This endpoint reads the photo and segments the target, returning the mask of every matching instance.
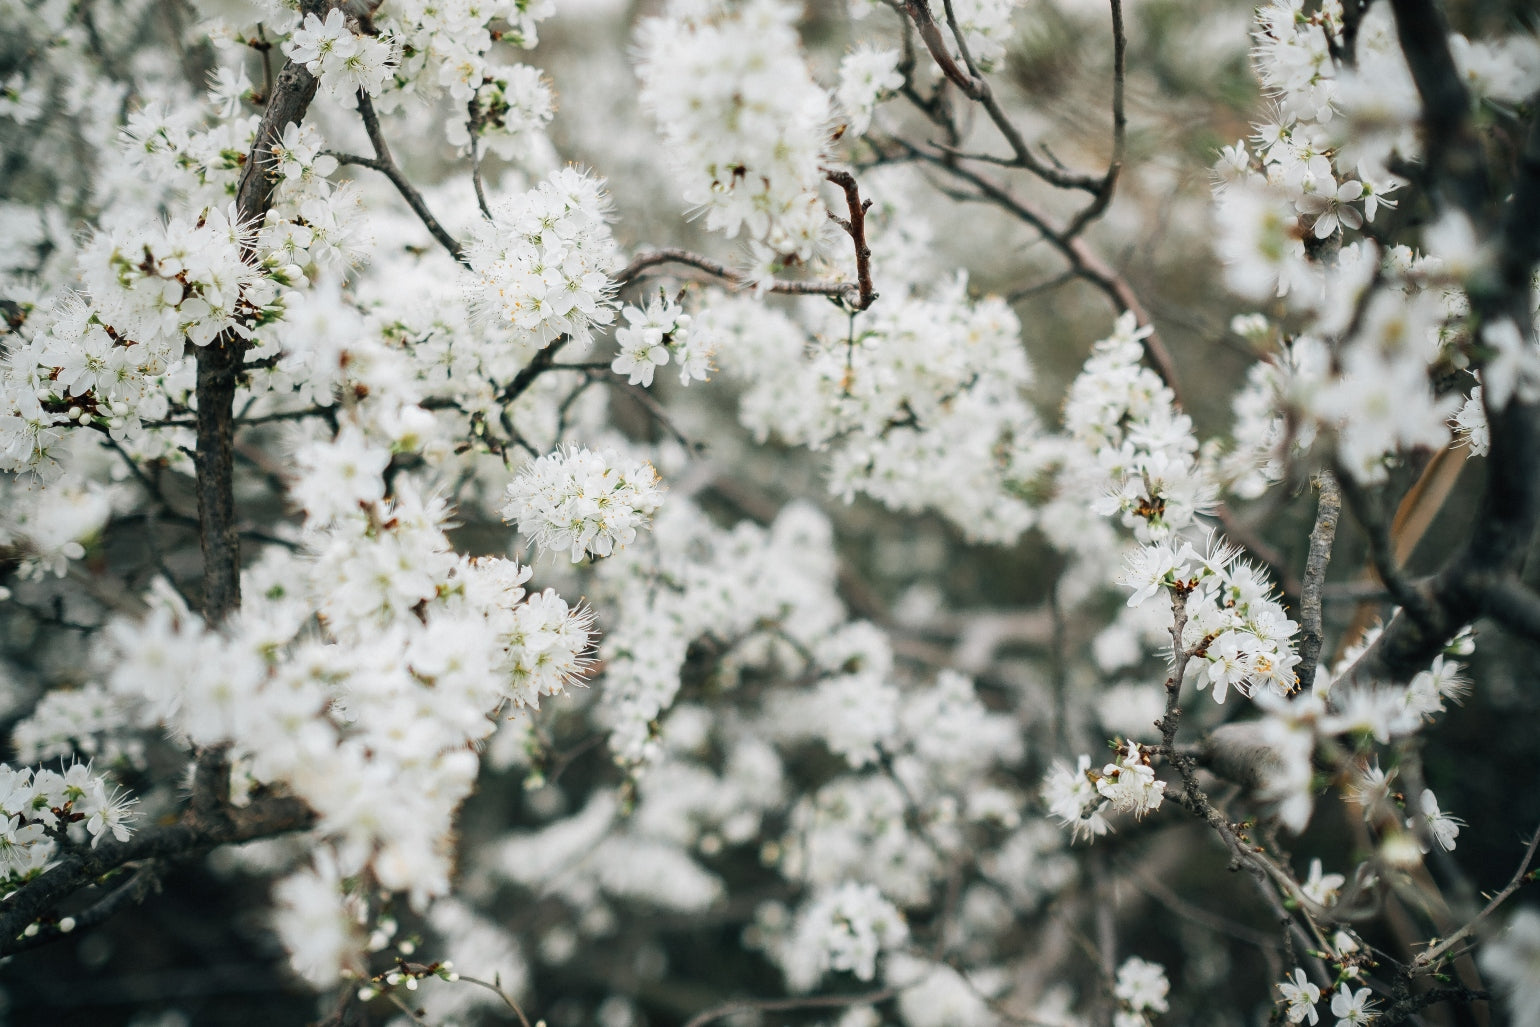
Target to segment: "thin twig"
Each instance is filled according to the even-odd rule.
[[[1079,277],[1078,273],[1075,269],[1071,268],[1043,282],[1021,288],[1006,294],[1005,299],[1008,304],[1012,304],[1039,294],[1053,290]]]
[[[1091,202],[1073,217],[1064,232],[1069,237],[1075,237],[1091,222],[1104,213],[1113,195],[1125,158],[1127,120],[1125,106],[1125,90],[1127,38],[1121,0],[1110,0],[1113,35],[1114,65],[1112,114],[1113,118],[1113,147],[1107,170],[1101,181]]]
[[[1175,741],[1181,714],[1180,694],[1187,667],[1196,651],[1185,647],[1183,638],[1188,620],[1186,607],[1190,589],[1180,585],[1170,588],[1172,615],[1172,670],[1165,684],[1167,693],[1164,715],[1156,724],[1163,739],[1158,751],[1179,776],[1182,786],[1181,804],[1212,828],[1232,854],[1232,866],[1246,868],[1254,879],[1259,894],[1272,910],[1284,932],[1285,958],[1292,963],[1297,961],[1292,935],[1299,931],[1306,942],[1321,950],[1329,949],[1315,919],[1326,911],[1304,894],[1297,881],[1262,850],[1239,837],[1236,827],[1216,808],[1197,780],[1197,762],[1192,754],[1177,748]],[[1280,893],[1304,914],[1304,920],[1316,937],[1312,941],[1283,903]],[[1322,980],[1327,979],[1324,966],[1315,958],[1311,966]]]
[[[1540,827],[1532,833],[1521,862],[1506,886],[1494,896],[1482,910],[1464,926],[1415,958],[1412,964],[1413,973],[1419,973],[1434,967],[1452,949],[1473,932],[1476,927],[1509,898],[1524,884],[1530,866],[1540,846]]]
[[[992,179],[959,165],[948,155],[932,153],[903,139],[894,138],[892,142],[909,154],[940,168],[975,187],[979,192],[964,198],[997,205],[1038,231],[1045,240],[1064,257],[1077,276],[1091,284],[1104,294],[1119,312],[1130,311],[1141,326],[1149,325],[1151,320],[1147,311],[1126,281],[1092,252],[1081,237],[1069,238],[1053,226],[1045,212],[1018,198]],[[1181,394],[1173,362],[1158,332],[1152,332],[1143,341],[1146,357],[1155,371],[1172,391],[1178,405],[1182,405]]]
[[[357,107],[375,155],[374,160],[356,155],[331,152],[340,163],[367,167],[385,174],[430,233],[458,262],[467,263],[462,247],[443,227],[428,209],[421,195],[404,176],[392,157],[387,143],[382,134],[378,117],[368,93],[360,88],[357,94]]]
[[[865,215],[871,204],[870,200],[862,201],[857,183],[849,171],[824,169],[826,179],[841,188],[845,195],[849,214],[849,218],[843,219],[830,212],[829,217],[849,234],[853,242],[856,259],[859,294],[853,306],[856,311],[867,310],[877,298],[871,276],[871,251],[866,239],[865,228]]]
[[[469,103],[469,130],[472,170],[472,182],[478,205],[484,217],[491,222],[493,217],[485,194],[481,171],[482,156],[479,141],[479,129],[482,123],[477,99],[473,96]]]
[[[1177,915],[1215,932],[1221,933],[1262,950],[1276,952],[1279,944],[1272,936],[1197,906],[1185,899],[1156,877],[1143,870],[1135,860],[1123,859],[1118,861],[1118,869],[1127,873],[1132,883],[1151,898]]]
[[[59,924],[41,926],[35,934],[17,940],[12,952],[19,952],[51,943],[68,933],[80,932],[98,926],[125,907],[141,902],[158,884],[157,861],[151,860],[134,871],[128,880],[85,909],[68,918],[73,921],[68,932],[64,931]]]
[[[696,268],[739,289],[751,289],[778,294],[817,295],[829,296],[853,307],[858,300],[860,291],[858,285],[849,282],[791,281],[776,279],[754,279],[718,261],[683,249],[663,248],[639,255],[614,277],[616,282],[623,285],[636,280],[647,269],[661,265],[675,263]]]
[[[461,974],[456,976],[458,981],[480,986],[493,992],[514,1012],[523,1027],[530,1027],[530,1022],[518,1004],[497,984]]]
[[[744,1000],[730,1002],[705,1011],[688,1020],[684,1027],[699,1027],[738,1013],[759,1012],[763,1013],[813,1009],[840,1009],[860,1005],[870,1005],[893,998],[905,989],[898,986],[888,986],[877,990],[847,995],[829,996],[812,996],[801,998]]]
[[[1371,496],[1362,489],[1349,473],[1338,467],[1336,473],[1341,494],[1354,518],[1363,530],[1369,545],[1371,559],[1378,575],[1396,602],[1427,631],[1436,622],[1436,615],[1432,598],[1406,577],[1396,559],[1388,525]]]
[[[1102,176],[1091,176],[1069,172],[1045,163],[1032,153],[1024,138],[1001,106],[991,87],[968,53],[964,36],[957,24],[950,0],[945,1],[947,19],[967,67],[960,67],[952,57],[928,7],[928,0],[906,0],[905,11],[913,22],[922,41],[948,80],[953,82],[969,98],[981,104],[1016,156],[1015,164],[1057,187],[1095,192],[1102,182]]]
[[[642,386],[633,384],[606,370],[589,373],[592,378],[623,390],[681,445],[695,455],[702,455],[706,449],[705,444],[691,439],[679,428],[662,405]]]

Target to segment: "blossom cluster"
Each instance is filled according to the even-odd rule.
[[[819,971],[849,971],[859,980],[870,981],[876,974],[876,960],[880,953],[900,946],[908,939],[908,930],[900,912],[871,885],[846,883],[816,897],[801,912],[790,942],[800,951],[811,955]],[[792,980],[793,987],[809,988],[818,982],[816,978],[809,981]]]
[[[1169,1008],[1167,997],[1170,985],[1162,966],[1136,957],[1130,957],[1119,967],[1113,993],[1123,1006],[1115,1016],[1115,1027],[1147,1027],[1151,1022],[1148,1014],[1165,1013]]]
[[[44,869],[71,825],[82,825],[94,848],[109,834],[121,842],[129,838],[135,800],[110,787],[101,775],[92,773],[91,764],[73,763],[61,773],[48,769],[15,768],[0,763],[0,876],[0,884],[10,888]]]
[[[1112,485],[1092,506],[1102,516],[1117,514],[1142,542],[1160,541],[1192,525],[1197,514],[1210,512],[1217,495],[1206,468],[1199,466],[1191,419],[1176,406],[1173,391],[1144,363],[1142,341],[1154,331],[1151,325],[1139,326],[1131,311],[1121,314],[1111,335],[1097,342],[1066,396],[1063,416],[1066,433],[1092,453],[1094,460],[1065,470],[1084,482],[1079,487],[1087,491],[1104,480]]]
[[[1013,541],[1035,523],[1034,505],[1022,486],[1037,474],[1028,454],[1044,434],[1024,392],[1032,377],[1016,317],[999,297],[971,298],[966,278],[958,277],[935,289],[934,296],[887,299],[852,323],[844,317],[820,311],[810,317],[820,330],[812,347],[798,324],[743,300],[714,302],[698,316],[723,341],[717,355],[724,374],[747,385],[738,409],[740,421],[762,439],[772,437],[830,452],[830,489],[848,499],[864,493],[899,511],[938,510],[974,540]]]
[[[570,605],[552,590],[526,593],[531,570],[507,559],[458,557],[444,535],[450,512],[446,504],[405,475],[386,489],[382,477],[390,455],[350,423],[336,438],[310,441],[299,451],[294,495],[308,508],[304,551],[269,550],[245,575],[246,601],[236,621],[212,631],[166,588],[152,595],[147,619],[114,621],[106,677],[111,692],[136,703],[145,719],[162,721],[196,746],[230,745],[237,794],[282,785],[317,813],[316,834],[326,843],[313,864],[280,889],[280,904],[308,913],[278,918],[301,970],[320,983],[359,965],[360,937],[341,883],[367,870],[384,890],[406,892],[418,906],[448,891],[452,815],[474,786],[479,762],[470,747],[493,734],[499,710],[528,711],[588,675],[592,613]],[[299,894],[329,894],[325,905],[304,904]]]
[[[504,519],[517,523],[520,533],[546,550],[569,551],[575,564],[585,556],[604,557],[630,544],[663,500],[657,476],[649,464],[625,460],[611,452],[596,453],[586,448],[571,447],[539,458],[523,469],[507,488],[507,502],[503,508]]]
[[[1220,541],[1213,542],[1207,555],[1200,556],[1188,542],[1158,543],[1140,548],[1130,555],[1120,582],[1134,589],[1128,604],[1136,607],[1164,589],[1185,592],[1187,617],[1181,644],[1190,648],[1197,658],[1189,665],[1199,691],[1212,685],[1214,701],[1223,703],[1231,685],[1247,696],[1260,687],[1285,695],[1295,690],[1294,667],[1300,662],[1291,641],[1298,628],[1272,593],[1272,585],[1260,569],[1239,557],[1239,550]]]
[[[538,43],[538,25],[557,10],[553,0],[498,0],[487,3],[432,3],[425,0],[407,0],[382,6],[377,22],[401,42],[401,58],[379,107],[393,111],[414,97],[429,98],[447,94],[458,114],[443,120],[447,141],[462,149],[470,145],[472,132],[492,151],[509,160],[522,161],[550,150],[542,132],[555,113],[554,95],[540,71],[526,64],[504,62],[497,45],[531,49]]]
[[[628,375],[630,384],[651,385],[656,368],[668,364],[671,358],[678,368],[681,385],[687,385],[693,380],[707,380],[714,346],[710,335],[692,327],[692,318],[675,302],[664,296],[649,301],[645,308],[627,305],[622,312],[628,324],[616,330],[615,336],[620,352],[610,367],[617,374]]]
[[[466,296],[475,311],[488,323],[509,331],[523,344],[543,348],[565,334],[587,345],[595,328],[614,321],[613,284],[610,277],[619,267],[619,253],[608,226],[609,206],[602,182],[571,167],[553,173],[535,188],[495,204],[491,220],[478,223],[464,253],[469,272]]]
[[[1540,378],[1540,354],[1522,342],[1523,327],[1503,317],[1462,334],[1467,308],[1464,285],[1481,277],[1486,261],[1464,211],[1442,208],[1422,232],[1422,253],[1357,237],[1404,181],[1385,169],[1421,158],[1421,144],[1415,129],[1422,105],[1388,11],[1370,11],[1352,30],[1353,60],[1340,69],[1332,54],[1346,46],[1342,7],[1331,3],[1306,16],[1293,4],[1278,1],[1259,10],[1253,57],[1259,75],[1278,101],[1273,119],[1257,124],[1254,138],[1226,148],[1218,167],[1221,235],[1218,245],[1232,290],[1259,300],[1282,295],[1294,310],[1313,316],[1307,332],[1275,359],[1283,377],[1262,371],[1246,399],[1237,439],[1276,474],[1280,443],[1308,446],[1318,427],[1326,429],[1342,468],[1363,482],[1379,483],[1399,453],[1447,445],[1452,420],[1475,454],[1483,452],[1484,404],[1502,408],[1513,395],[1535,396]],[[1512,103],[1540,88],[1540,45],[1527,35],[1476,43],[1452,35],[1450,47],[1475,103]],[[1460,382],[1472,395],[1437,394],[1434,379],[1448,365],[1469,371]],[[1261,393],[1271,386],[1278,392],[1271,414],[1262,414]],[[1323,349],[1340,353],[1329,368],[1309,354]],[[1242,458],[1234,470],[1255,490]],[[1318,260],[1322,247],[1336,250],[1329,261]],[[1480,399],[1471,387],[1478,379],[1484,385]]]
[[[898,70],[901,56],[898,50],[882,49],[866,44],[846,55],[841,61],[839,84],[835,94],[840,106],[846,117],[848,131],[854,136],[861,136],[869,128],[875,108],[880,101],[903,86],[904,78]]]
[[[122,437],[140,434],[142,420],[164,417],[171,402],[164,383],[191,369],[184,356],[184,339],[203,347],[224,333],[248,339],[258,325],[280,314],[278,279],[300,279],[298,267],[275,268],[276,279],[243,260],[243,248],[252,242],[249,228],[232,223],[231,212],[215,208],[197,218],[105,230],[89,242],[78,260],[88,295],[65,295],[30,327],[30,337],[8,351],[0,380],[0,468],[51,477],[60,471],[56,453],[68,426],[90,424]]]
[[[1042,782],[1040,794],[1049,814],[1070,830],[1074,839],[1093,839],[1112,830],[1106,815],[1109,811],[1132,814],[1139,819],[1161,807],[1167,783],[1156,778],[1149,749],[1132,740],[1120,744],[1115,760],[1104,765],[1100,771],[1092,769],[1090,756],[1082,753],[1074,770],[1061,762],[1054,763]]]
[[[283,47],[285,55],[296,63],[305,65],[331,96],[347,100],[360,90],[370,94],[378,94],[392,71],[395,58],[393,40],[355,31],[340,8],[333,7],[328,11],[324,21],[315,14],[308,14]]]
[[[802,56],[795,26],[799,8],[783,0],[738,0],[717,6],[678,0],[667,7],[664,17],[643,23],[639,38],[641,101],[656,117],[686,202],[705,211],[707,227],[764,243],[776,254],[792,254],[806,261],[818,251],[828,222],[820,194],[832,110],[829,95],[812,80]]]
[[[21,255],[1,255],[7,325],[0,371],[0,594],[56,595],[72,560],[116,559],[104,532],[149,521],[151,550],[191,518],[179,513],[197,405],[191,348],[238,339],[241,516],[286,510],[246,534],[243,600],[219,625],[189,610],[178,559],[145,597],[147,615],[110,614],[99,631],[60,605],[22,611],[107,640],[85,685],[53,690],[12,736],[19,761],[93,758],[96,766],[153,768],[161,734],[179,752],[225,746],[232,803],[301,800],[314,829],[289,851],[229,854],[230,865],[278,867],[273,923],[297,973],[352,1001],[424,976],[401,968],[371,979],[370,954],[417,942],[397,934],[393,895],[512,992],[550,968],[613,945],[630,907],[732,921],[743,907],[726,900],[749,874],[772,878],[743,943],[764,953],[794,992],[824,983],[827,973],[892,989],[883,1013],[854,1005],[839,1027],[871,1027],[891,1013],[910,1027],[1077,1022],[1066,987],[1034,991],[1000,955],[1033,916],[1071,913],[1102,893],[1068,848],[1163,806],[1169,782],[1156,775],[1161,748],[1120,740],[1106,759],[1056,763],[1029,796],[1029,753],[1111,709],[1146,728],[1161,690],[1148,684],[1093,689],[1102,678],[1060,661],[1056,682],[1035,673],[1036,640],[1009,649],[975,611],[937,609],[922,558],[887,577],[920,582],[893,611],[861,602],[836,554],[836,525],[810,503],[727,525],[723,509],[770,510],[718,464],[616,433],[595,380],[651,386],[660,367],[704,381],[715,358],[737,386],[738,420],[760,439],[812,450],[836,495],[937,514],[972,542],[1014,543],[1034,527],[1070,562],[1051,595],[1055,632],[1105,600],[1114,580],[1133,594],[1109,630],[1095,637],[1102,672],[1170,640],[1175,598],[1184,681],[1255,702],[1191,710],[1211,723],[1194,751],[1216,773],[1239,752],[1248,787],[1232,829],[1309,821],[1328,760],[1363,813],[1378,861],[1409,867],[1433,846],[1452,850],[1464,825],[1422,781],[1405,741],[1469,687],[1454,646],[1409,682],[1358,682],[1340,665],[1319,668],[1314,690],[1295,697],[1295,625],[1261,569],[1213,538],[1199,544],[1222,488],[1250,499],[1323,460],[1372,485],[1405,453],[1447,444],[1452,423],[1473,452],[1486,448],[1487,410],[1540,395],[1528,326],[1466,319],[1465,285],[1491,272],[1474,226],[1439,209],[1421,230],[1422,252],[1382,245],[1361,230],[1401,197],[1389,168],[1418,155],[1420,106],[1382,4],[1357,22],[1356,72],[1339,50],[1350,44],[1340,5],[1268,4],[1255,34],[1257,68],[1278,107],[1220,166],[1221,247],[1234,289],[1275,312],[1236,319],[1234,333],[1265,354],[1236,403],[1234,444],[1200,443],[1191,418],[1146,357],[1158,344],[1131,310],[1093,347],[1063,406],[1061,432],[1040,425],[1020,325],[1009,301],[978,296],[910,194],[949,166],[862,168],[878,304],[860,313],[817,299],[693,293],[620,298],[621,263],[600,181],[569,167],[525,190],[519,175],[554,163],[551,84],[572,69],[557,54],[536,69],[508,61],[556,16],[561,35],[608,6],[546,0],[353,3],[324,17],[274,13],[262,33],[222,29],[215,51],[227,66],[191,89],[127,61],[122,80],[63,86],[56,69],[86,45],[63,1],[22,5],[55,35],[32,67],[0,82],[0,118],[20,125],[75,119],[123,148],[68,208],[107,210],[94,236],[74,238],[62,206],[21,218],[0,202],[0,225]],[[665,166],[709,227],[751,240],[756,276],[799,262],[837,283],[821,189],[843,119],[851,138],[869,129],[878,107],[914,73],[910,98],[940,81],[910,49],[860,41],[839,63],[837,89],[820,87],[803,55],[789,0],[672,0],[641,32],[642,100],[662,124]],[[262,101],[232,55],[272,40],[343,100],[369,92],[392,140],[442,126],[452,145],[485,145],[520,166],[484,169],[502,199],[486,220],[472,207],[470,187],[422,185],[471,270],[437,274],[418,245],[427,236],[368,167],[335,184],[335,109],[282,128],[270,162],[246,167]],[[134,804],[81,762],[57,771],[0,769],[0,870],[14,886],[64,847],[128,836]],[[1477,102],[1521,102],[1540,86],[1540,49],[1520,38],[1452,47]],[[946,45],[998,70],[1015,31],[1018,0],[931,2]],[[525,820],[490,844],[457,850],[457,812],[484,772],[522,775]],[[524,540],[571,557],[549,571],[562,588],[579,581],[592,608],[505,556],[465,557],[450,542],[463,515],[483,543],[497,512]],[[1169,1007],[1170,982],[1157,964],[1134,957],[1118,967],[1101,1004],[1119,1027],[1146,1027]],[[1324,993],[1340,1025],[1369,1022],[1373,992],[1345,970],[1334,995],[1299,970],[1277,988],[1290,1022],[1316,1022]],[[1312,861],[1308,875],[1269,877],[1300,918],[1376,884]],[[275,183],[272,208],[258,224],[234,225],[229,199],[246,173]],[[1534,930],[1495,950],[1493,975],[1528,997]],[[540,906],[517,936],[481,909],[505,890]],[[614,324],[614,349],[600,363],[553,363]],[[671,953],[640,931],[633,964],[640,978]],[[595,1022],[638,1022],[628,998],[610,995]],[[944,82],[928,112],[943,121],[967,106]],[[462,1022],[465,1007],[423,999],[433,1022]],[[137,5],[102,5],[106,41]],[[948,963],[905,950],[912,925]],[[493,522],[487,551],[517,537]]]

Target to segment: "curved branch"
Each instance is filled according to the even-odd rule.
[[[682,264],[703,271],[737,289],[754,289],[771,293],[801,295],[825,295],[853,306],[859,302],[860,287],[854,283],[825,281],[790,281],[779,279],[755,280],[723,263],[693,252],[676,248],[663,248],[640,254],[615,276],[615,281],[622,286],[636,280],[647,269],[670,263]]]
[[[1151,325],[1150,315],[1126,281],[1103,262],[1080,237],[1070,237],[1052,225],[1047,214],[987,177],[957,164],[950,155],[931,153],[902,139],[891,141],[910,155],[940,168],[975,187],[979,193],[968,198],[999,206],[1036,230],[1068,263],[1076,276],[1088,282],[1104,294],[1119,312],[1132,312],[1140,326]],[[1155,371],[1172,391],[1179,405],[1183,405],[1173,362],[1158,333],[1152,331],[1143,341],[1146,357]]]
[[[813,1009],[841,1009],[859,1005],[870,1005],[893,998],[905,989],[895,986],[889,986],[871,991],[847,995],[827,996],[814,996],[784,999],[743,1000],[726,1003],[703,1012],[688,1020],[684,1027],[700,1027],[737,1013],[752,1012],[778,1012]]]

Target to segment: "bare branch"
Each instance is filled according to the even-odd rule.
[[[813,1009],[841,1009],[853,1006],[875,1004],[895,997],[904,989],[896,986],[888,986],[880,989],[847,995],[823,996],[812,996],[800,998],[745,1000],[730,1002],[705,1011],[688,1020],[684,1027],[700,1027],[737,1013],[758,1012],[763,1013]]]
[[[827,180],[841,188],[845,194],[849,213],[848,219],[841,219],[830,212],[830,218],[842,227],[851,238],[855,249],[859,295],[853,306],[856,311],[866,310],[877,298],[872,282],[870,265],[871,251],[865,236],[865,215],[871,204],[870,200],[862,201],[855,178],[848,171],[824,169]]]
[[[1300,597],[1301,639],[1298,649],[1300,660],[1297,670],[1300,690],[1308,692],[1312,689],[1324,641],[1322,607],[1324,585],[1337,525],[1341,510],[1341,492],[1335,480],[1329,473],[1322,473],[1317,480],[1319,496],[1316,520],[1311,533],[1304,577]]]
[[[467,263],[462,246],[447,232],[428,209],[420,194],[405,177],[396,164],[381,131],[377,115],[367,92],[359,90],[357,96],[357,107],[375,155],[374,160],[354,155],[335,153],[331,154],[341,163],[364,166],[385,174],[430,233],[458,262]],[[478,172],[477,183],[477,194],[486,212],[485,203],[480,190]]]
[[[982,105],[1015,154],[1014,166],[1022,167],[1055,187],[1095,192],[1102,183],[1103,177],[1071,173],[1046,163],[1033,154],[1020,132],[1000,105],[989,84],[968,54],[962,32],[958,28],[950,0],[945,0],[949,25],[968,67],[960,67],[953,58],[929,10],[927,0],[905,0],[905,11],[913,22],[921,39],[947,79],[955,84],[966,96]]]
[[[1481,911],[1461,928],[1413,959],[1412,968],[1415,973],[1424,972],[1435,968],[1444,957],[1467,937],[1489,916],[1521,887],[1526,881],[1529,869],[1540,846],[1540,828],[1537,828],[1531,835],[1521,862],[1505,887],[1495,895]]]
[[[1064,233],[1071,238],[1078,235],[1086,226],[1104,213],[1113,195],[1125,159],[1127,119],[1125,105],[1126,61],[1127,39],[1121,0],[1110,0],[1113,35],[1114,65],[1112,115],[1113,119],[1113,147],[1107,170],[1101,181],[1091,202],[1073,217]]]
[[[133,871],[128,880],[85,909],[70,916],[71,923],[67,932],[59,923],[42,926],[32,935],[25,935],[15,942],[14,952],[24,951],[55,942],[67,934],[80,932],[100,925],[122,909],[140,903],[159,883],[157,860],[151,860]]]
[[[737,289],[756,289],[771,293],[803,295],[826,295],[852,307],[859,301],[860,286],[847,282],[791,281],[779,279],[755,280],[721,262],[683,249],[664,248],[640,254],[615,276],[616,282],[623,285],[638,279],[646,269],[672,263],[681,264],[701,270]]]
[[[1354,518],[1363,529],[1369,545],[1371,558],[1377,573],[1394,600],[1426,629],[1432,628],[1437,618],[1432,597],[1406,577],[1394,554],[1388,526],[1383,516],[1374,504],[1374,499],[1363,491],[1351,475],[1339,466],[1336,470],[1341,492]]]
[[[484,217],[491,221],[493,217],[485,194],[481,170],[482,158],[479,136],[479,130],[482,124],[481,113],[474,94],[469,103],[469,131],[472,166],[472,182],[478,206]]]
[[[979,195],[970,198],[999,206],[1036,230],[1069,264],[1076,276],[1093,285],[1107,297],[1119,312],[1131,311],[1141,326],[1151,324],[1149,314],[1126,281],[1094,254],[1080,237],[1069,238],[1051,224],[1047,214],[982,174],[961,166],[949,155],[932,153],[900,138],[892,142],[908,153],[944,170],[975,187]],[[1146,357],[1181,405],[1181,394],[1171,357],[1158,333],[1153,331],[1143,341]]]

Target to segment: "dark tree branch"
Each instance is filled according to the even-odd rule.
[[[1533,642],[1540,643],[1540,595],[1514,577],[1502,577],[1479,585],[1479,590],[1485,597],[1481,613],[1500,624],[1510,632],[1525,637]]]
[[[16,941],[14,951],[18,952],[52,943],[67,934],[85,930],[98,926],[122,909],[139,903],[157,887],[159,880],[157,861],[152,859],[134,871],[128,880],[84,910],[71,915],[72,924],[67,932],[60,923],[40,927],[35,934],[23,936]]]
[[[1431,627],[1436,618],[1431,599],[1405,575],[1396,558],[1388,524],[1376,503],[1377,497],[1366,493],[1345,469],[1338,466],[1336,472],[1341,493],[1355,519],[1363,530],[1369,545],[1371,560],[1379,577],[1394,600],[1425,628]]]
[[[181,857],[205,852],[220,845],[257,839],[307,829],[313,825],[316,816],[303,801],[293,797],[273,797],[254,801],[247,807],[224,807],[218,816],[206,819],[190,813],[174,824],[141,828],[125,842],[105,841],[98,848],[80,847],[66,849],[53,866],[15,892],[0,909],[0,957],[24,948],[23,932],[29,925],[52,912],[60,901],[113,870],[141,860]]]
[[[459,262],[466,263],[463,248],[443,227],[428,209],[420,193],[410,183],[395,162],[382,133],[378,118],[368,94],[361,89],[357,95],[357,107],[375,155],[374,160],[350,154],[331,153],[341,163],[362,166],[381,172],[387,177],[437,242]],[[478,179],[478,199],[481,198]]]
[[[1125,101],[1127,36],[1124,21],[1121,0],[1110,0],[1113,40],[1114,62],[1112,114],[1113,122],[1113,147],[1107,170],[1100,182],[1091,201],[1071,219],[1064,233],[1070,237],[1077,236],[1085,227],[1104,213],[1113,195],[1125,159],[1127,119]]]
[[[1300,689],[1308,693],[1313,686],[1324,642],[1322,605],[1326,574],[1341,509],[1341,493],[1335,479],[1328,473],[1322,473],[1317,480],[1319,492],[1317,516],[1310,537],[1308,553],[1300,597],[1301,639],[1298,649],[1300,657],[1297,673]]]
[[[962,32],[958,28],[950,0],[946,0],[946,11],[950,27],[967,67],[960,67],[952,57],[944,39],[930,12],[927,0],[905,0],[904,9],[931,55],[948,80],[954,83],[967,97],[981,104],[1016,156],[1013,166],[1025,169],[1055,187],[1095,192],[1103,182],[1102,176],[1076,174],[1042,161],[1032,153],[1024,138],[1001,106],[988,82],[968,54]]]
[[[1442,8],[1432,0],[1392,0],[1399,42],[1423,103],[1424,155],[1432,181],[1448,189],[1449,199],[1477,221],[1492,194],[1482,144],[1470,121],[1470,98],[1448,45],[1450,30]]]

